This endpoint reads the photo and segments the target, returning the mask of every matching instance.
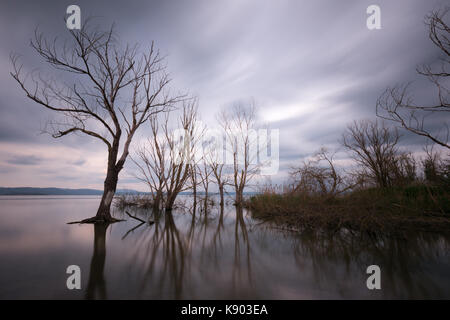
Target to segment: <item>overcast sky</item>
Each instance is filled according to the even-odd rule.
[[[417,65],[434,61],[440,56],[428,38],[424,18],[430,10],[442,8],[447,2],[438,0],[391,0],[383,1],[347,0],[307,1],[265,0],[103,1],[31,1],[2,1],[0,7],[0,124],[0,186],[16,187],[20,186],[82,188],[102,188],[106,169],[106,148],[102,144],[87,137],[72,136],[56,139],[39,133],[42,126],[53,115],[27,99],[9,74],[11,70],[9,56],[11,52],[21,53],[25,70],[42,67],[41,61],[29,47],[29,42],[37,25],[49,38],[67,35],[64,19],[67,6],[74,3],[80,6],[82,17],[95,16],[97,24],[107,27],[114,21],[121,41],[147,46],[153,39],[161,52],[168,55],[168,66],[175,88],[188,91],[199,98],[199,109],[203,121],[213,125],[215,112],[238,101],[255,99],[260,120],[269,124],[271,129],[280,129],[280,173],[272,178],[276,181],[282,179],[287,169],[322,146],[338,150],[337,141],[348,123],[356,119],[375,118],[375,101],[387,86],[414,80],[415,95],[424,100],[433,97],[433,88],[419,79],[414,70]],[[366,7],[375,3],[381,7],[381,30],[368,30],[366,26]],[[120,176],[119,188],[145,189],[132,176],[132,170],[128,163]],[[415,150],[423,143],[422,139],[405,136],[404,144]]]

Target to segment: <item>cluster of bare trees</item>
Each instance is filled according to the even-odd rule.
[[[169,88],[170,79],[166,71],[165,58],[154,47],[153,41],[148,51],[140,51],[138,45],[121,47],[113,27],[104,32],[91,27],[90,21],[86,21],[81,30],[70,30],[70,40],[61,44],[57,40],[49,41],[36,30],[31,46],[44,62],[62,72],[63,80],[55,80],[37,72],[24,72],[17,55],[11,55],[13,70],[11,74],[29,99],[61,116],[47,125],[53,137],[58,138],[71,134],[85,134],[100,141],[107,146],[107,166],[103,197],[95,217],[80,221],[85,223],[117,221],[111,216],[111,204],[116,190],[119,177],[130,152],[133,139],[137,131],[146,122],[151,129],[146,143],[138,148],[134,160],[139,172],[138,177],[147,184],[151,192],[154,207],[172,210],[176,197],[181,192],[191,188],[196,196],[198,188],[203,188],[208,195],[210,181],[217,184],[223,206],[225,187],[230,184],[235,188],[237,205],[242,202],[244,189],[256,171],[256,167],[251,164],[250,153],[255,137],[249,133],[255,124],[255,108],[238,106],[230,111],[224,111],[218,117],[220,125],[226,134],[227,143],[213,141],[207,150],[219,149],[224,146],[233,159],[232,170],[226,173],[223,157],[216,152],[204,152],[198,157],[198,150],[204,150],[202,128],[198,126],[196,100],[183,94],[172,94]],[[184,137],[176,137],[170,125],[174,109],[182,112],[176,124],[185,132]]]
[[[448,160],[443,159],[440,153],[430,148],[425,148],[426,156],[421,162],[423,171],[423,177],[419,177],[419,163],[411,153],[402,150],[399,146],[400,136],[396,128],[387,127],[385,123],[377,121],[362,120],[354,122],[348,126],[341,139],[341,144],[351,155],[356,166],[349,171],[341,168],[337,168],[332,155],[326,149],[322,149],[318,152],[308,161],[304,161],[301,165],[293,167],[290,173],[291,183],[288,191],[310,196],[315,195],[333,197],[356,188],[376,187],[385,188],[408,185],[419,180],[434,183],[441,182],[448,183],[450,179],[450,164]]]
[[[158,210],[163,207],[168,210],[172,209],[176,198],[179,193],[190,188],[190,180],[192,172],[192,166],[196,166],[195,159],[195,150],[196,146],[199,142],[199,135],[194,135],[196,129],[197,109],[195,100],[185,102],[182,108],[182,114],[178,120],[178,124],[187,134],[184,136],[185,140],[180,142],[183,144],[181,148],[173,129],[171,129],[169,122],[171,113],[169,112],[162,115],[154,115],[149,120],[149,125],[151,130],[150,135],[145,144],[139,147],[133,160],[139,170],[137,178],[146,183],[150,190],[154,209]]]
[[[150,136],[144,144],[137,148],[136,155],[132,159],[138,169],[137,178],[146,183],[151,192],[154,209],[159,210],[164,209],[168,211],[173,209],[176,197],[183,191],[192,191],[196,203],[198,195],[198,190],[202,190],[203,198],[206,209],[209,203],[208,196],[213,184],[217,187],[220,197],[220,205],[224,206],[225,188],[230,185],[235,191],[235,205],[242,205],[244,189],[258,172],[257,155],[256,151],[257,145],[255,131],[256,122],[255,106],[236,105],[230,109],[221,111],[217,117],[221,130],[219,135],[209,135],[205,126],[199,121],[195,99],[184,103],[177,125],[171,128],[169,119],[178,112],[168,112],[150,117],[149,122],[151,130]],[[231,159],[229,165],[224,161],[227,156]]]

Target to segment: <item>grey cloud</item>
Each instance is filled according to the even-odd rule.
[[[72,163],[72,164],[77,166],[81,166],[86,163],[86,160],[84,159],[79,159],[70,163]]]
[[[23,165],[27,166],[32,165],[37,165],[41,163],[44,159],[41,158],[33,155],[15,155],[6,160],[7,163],[15,165]]]

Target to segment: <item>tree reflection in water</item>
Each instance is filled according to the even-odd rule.
[[[239,290],[239,285],[245,282],[245,287],[251,279],[250,256],[250,244],[243,209],[236,207],[234,234],[234,251],[232,268],[228,266],[229,261],[223,257],[224,249],[222,241],[222,233],[227,229],[225,225],[225,211],[223,206],[209,208],[205,208],[205,202],[201,201],[196,204],[184,209],[184,213],[176,213],[166,212],[150,213],[150,219],[155,220],[154,224],[145,228],[139,228],[140,232],[133,245],[133,252],[128,271],[133,274],[139,275],[139,296],[146,296],[150,290],[152,297],[169,297],[178,299],[195,294],[192,283],[194,275],[203,278],[202,282],[206,284],[215,280],[210,276],[214,274],[221,277],[227,277],[226,272],[233,282],[232,290]],[[184,215],[178,225],[174,216]],[[242,275],[243,270],[247,270],[247,280]],[[241,259],[242,251],[244,251],[245,259]],[[188,221],[189,225],[180,223]],[[228,227],[228,231],[234,230]],[[191,216],[187,219],[187,215]]]
[[[216,298],[281,298],[286,289],[290,297],[356,298],[360,297],[377,298],[431,298],[449,297],[448,287],[442,284],[450,278],[446,270],[450,240],[449,236],[423,233],[407,234],[403,236],[364,234],[347,231],[333,233],[314,231],[305,231],[298,233],[281,232],[252,219],[241,207],[196,207],[191,205],[181,210],[172,212],[151,212],[136,208],[132,213],[144,220],[152,220],[155,224],[128,222],[133,223],[131,229],[121,229],[122,248],[118,269],[123,280],[120,287],[127,290],[125,297],[153,299]],[[95,224],[94,229],[94,246],[86,295],[86,299],[107,299],[104,272],[106,253],[106,232],[108,225]],[[369,292],[366,287],[366,267],[373,264],[380,265],[382,274],[382,290]],[[196,206],[202,206],[204,202],[199,200]],[[125,223],[118,226],[128,227]]]
[[[104,270],[106,255],[106,231],[110,224],[108,223],[95,223],[94,226],[94,241],[93,254],[91,260],[88,284],[85,296],[86,299],[107,299],[106,290],[106,284],[104,276]]]

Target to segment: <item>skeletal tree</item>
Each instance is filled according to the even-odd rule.
[[[436,102],[429,105],[422,105],[414,103],[409,91],[410,84],[405,84],[388,87],[378,99],[376,105],[376,112],[379,117],[393,121],[399,124],[408,131],[418,135],[423,136],[437,144],[450,149],[449,136],[450,138],[450,130],[448,122],[450,114],[450,88],[448,87],[450,76],[450,26],[444,21],[445,17],[450,10],[450,6],[442,10],[433,12],[425,18],[429,31],[429,37],[433,44],[439,49],[443,56],[440,60],[440,66],[426,65],[416,68],[418,74],[426,77],[435,87],[437,91],[437,98]],[[434,131],[431,127],[430,123],[432,119],[439,121],[443,120],[443,126],[439,131]]]
[[[215,158],[207,158],[207,162],[208,161],[212,171],[212,173],[215,179],[215,183],[216,183],[219,190],[220,200],[220,206],[224,206],[224,190],[226,185],[229,184],[229,177],[226,173],[224,169],[225,169],[225,163],[217,161],[217,159]]]
[[[204,202],[205,214],[208,208],[208,203],[209,187],[211,180],[211,176],[213,173],[212,169],[208,162],[206,160],[205,155],[203,155],[199,162],[196,165],[197,168],[196,173],[197,173],[200,180],[201,185],[203,188],[205,195],[203,200]]]
[[[230,183],[228,174],[227,176],[225,161],[224,156],[224,146],[223,135],[221,132],[213,130],[208,130],[209,136],[204,139],[206,143],[206,148],[203,149],[204,153],[203,160],[210,169],[210,175],[212,175],[214,179],[214,182],[217,186],[219,190],[220,200],[220,206],[224,206],[224,190],[226,185]]]
[[[228,157],[232,157],[232,176],[230,179],[236,195],[235,200],[236,205],[242,205],[244,189],[259,172],[258,158],[258,143],[256,130],[256,108],[253,103],[247,107],[241,104],[236,104],[230,109],[223,109],[218,115],[218,121],[225,134],[226,138],[225,148],[226,152],[226,160],[228,163]]]
[[[148,122],[151,130],[151,136],[147,139],[146,143],[136,148],[136,155],[131,157],[131,159],[138,169],[138,173],[134,175],[137,179],[145,183],[149,187],[152,200],[152,204],[154,211],[159,211],[163,205],[164,197],[165,167],[167,147],[167,143],[162,139],[161,141],[160,128],[157,115],[154,115],[149,118]]]
[[[193,98],[192,100],[183,102],[182,114],[179,120],[179,124],[181,131],[176,131],[170,128],[170,113],[163,113],[163,121],[157,121],[158,115],[153,115],[149,122],[151,129],[151,136],[147,139],[146,143],[137,150],[136,155],[131,158],[139,170],[137,177],[148,185],[153,195],[154,203],[154,208],[164,207],[166,211],[172,210],[177,196],[181,192],[191,188],[190,180],[192,171],[191,167],[196,164],[195,154],[197,145],[201,137],[201,132],[197,126],[197,111],[196,102]],[[182,132],[182,135],[177,135],[177,133]]]
[[[392,130],[385,126],[380,124],[376,121],[355,121],[347,127],[347,131],[344,134],[341,142],[343,146],[352,152],[354,160],[361,166],[366,174],[375,181],[378,186],[383,187],[390,187],[393,183],[392,175],[393,171],[393,166],[398,155],[398,147],[399,135],[396,129]]]
[[[37,30],[30,45],[44,61],[54,68],[71,76],[70,83],[52,80],[40,74],[37,76],[33,73],[24,76],[16,54],[11,56],[13,68],[11,74],[30,100],[62,116],[62,121],[54,121],[50,123],[52,136],[58,138],[74,133],[87,135],[103,142],[107,147],[108,154],[106,178],[104,182],[104,191],[96,216],[82,221],[83,223],[117,221],[111,216],[110,209],[117,185],[119,174],[124,167],[132,140],[137,130],[150,116],[169,109],[176,103],[185,97],[181,95],[172,95],[168,89],[170,79],[165,71],[164,57],[155,48],[153,42],[148,50],[140,52],[138,45],[122,47],[112,27],[106,32],[90,27],[90,23],[86,22],[81,30],[70,30],[70,42],[47,41]]]
[[[303,165],[292,167],[290,172],[290,176],[293,181],[292,193],[298,192],[309,195],[319,194],[323,196],[333,197],[350,189],[353,186],[347,182],[343,175],[339,173],[334,163],[333,154],[330,154],[326,148],[322,148],[317,152],[315,153],[312,159],[303,162]]]

